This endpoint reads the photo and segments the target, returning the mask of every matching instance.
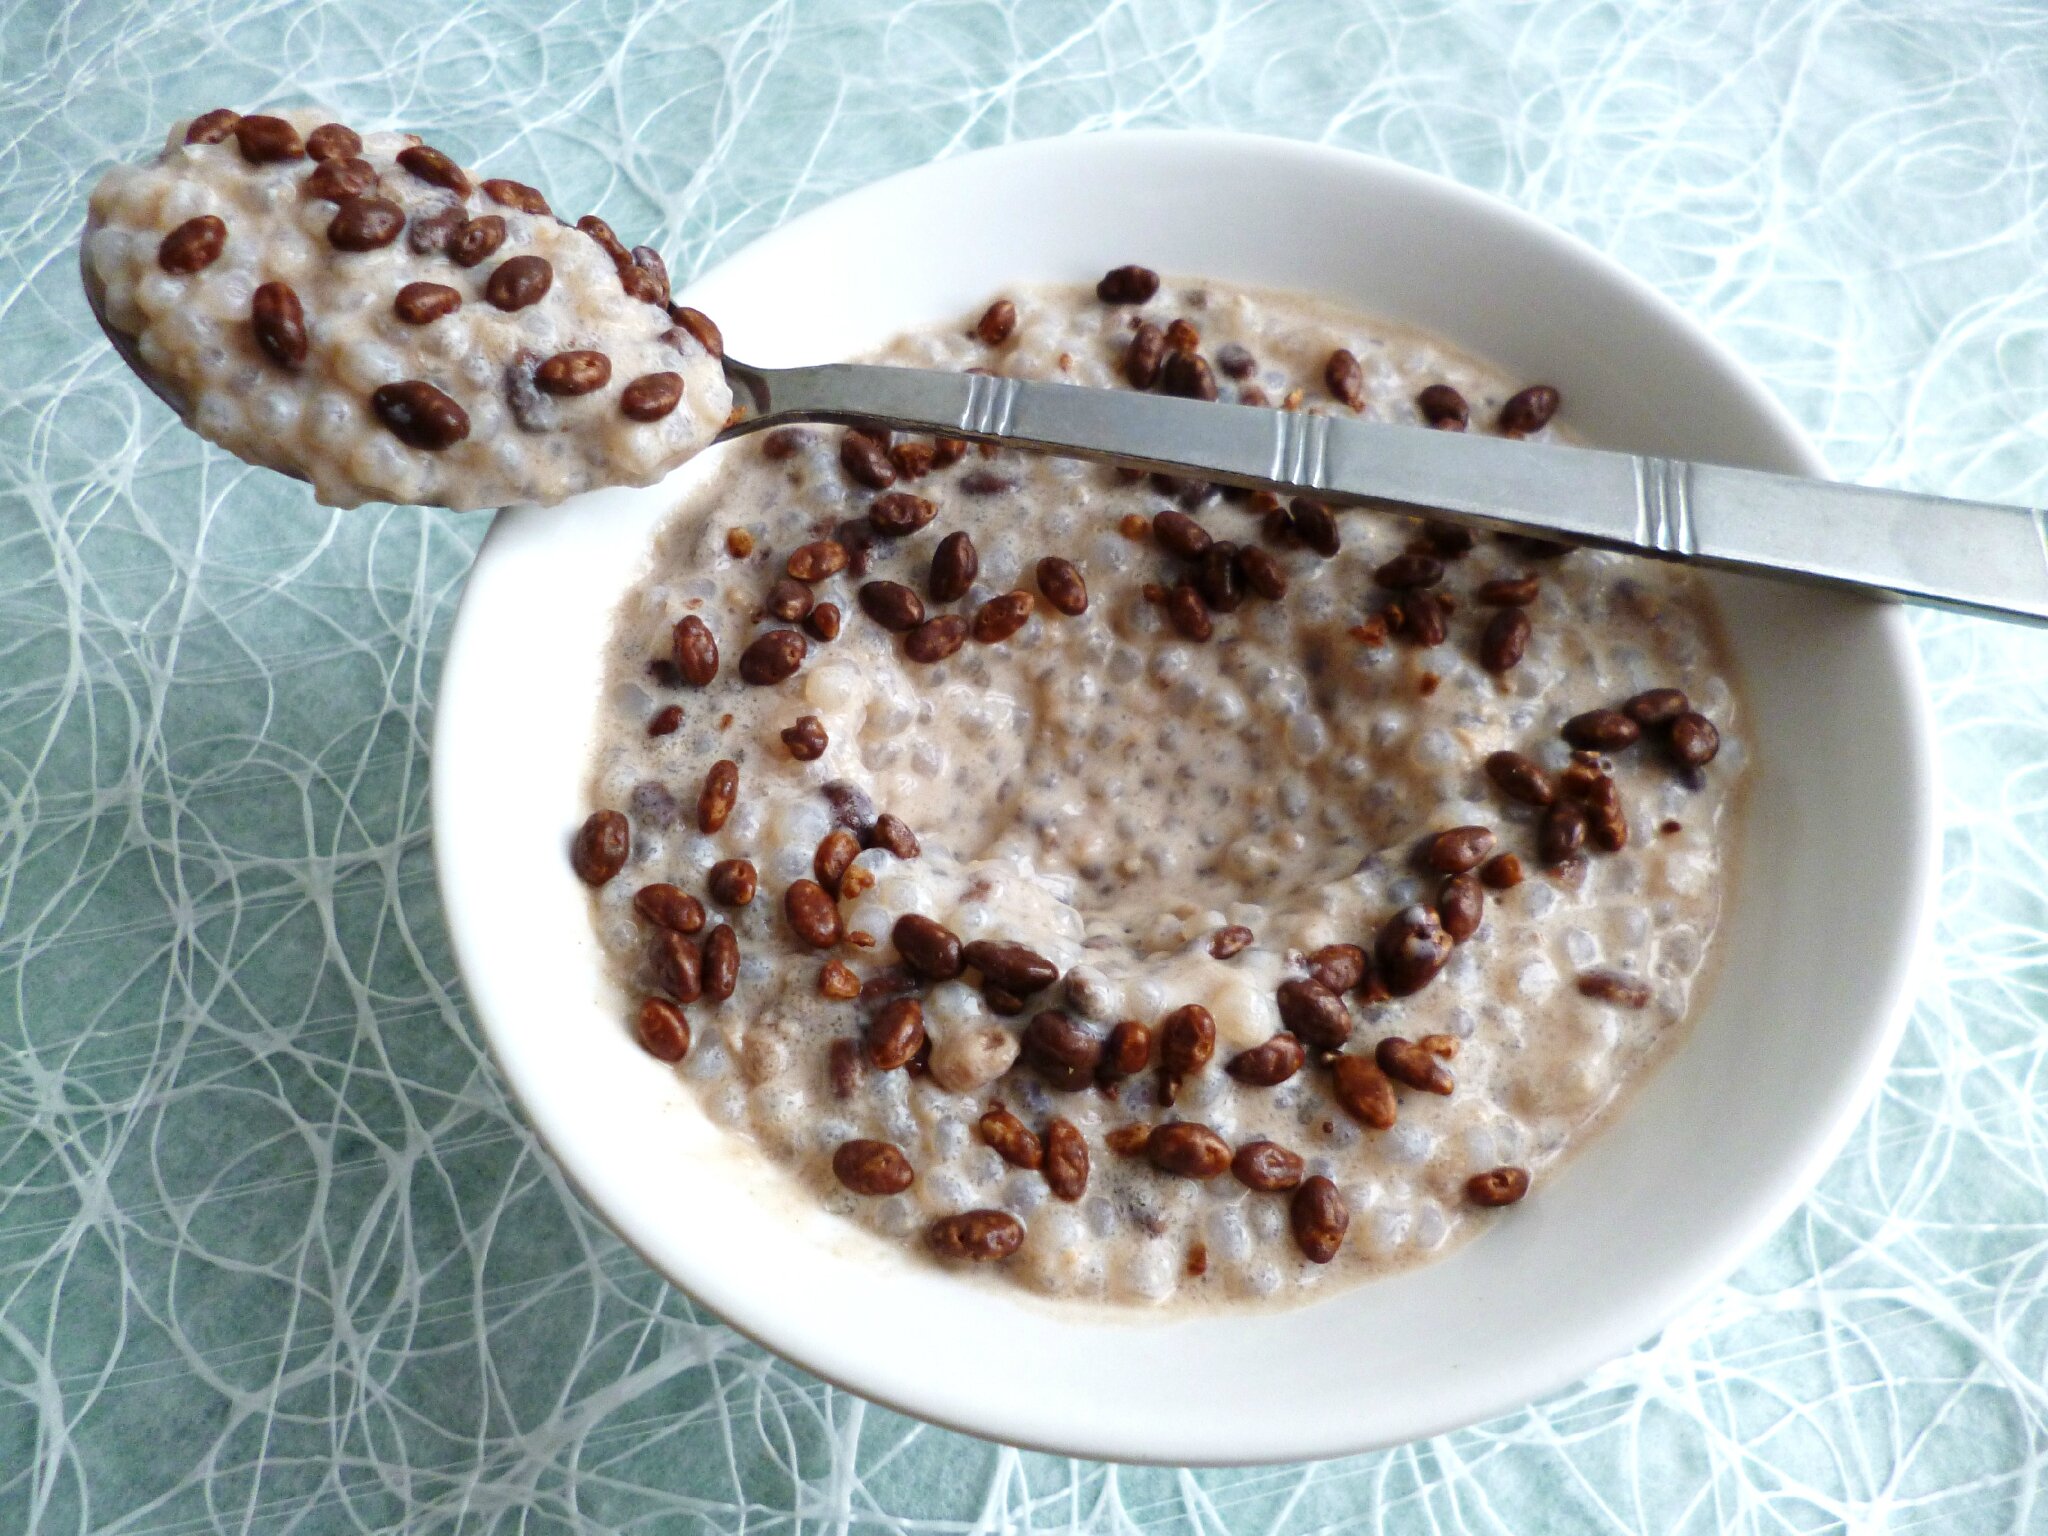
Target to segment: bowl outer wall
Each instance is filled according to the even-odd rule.
[[[433,746],[434,851],[455,954],[486,1038],[538,1134],[582,1193],[651,1264],[747,1335],[818,1375],[902,1411],[993,1439],[1079,1456],[1192,1464],[1300,1460],[1395,1444],[1507,1411],[1566,1385],[1653,1333],[1778,1227],[1833,1158],[1871,1094],[1902,1028],[1938,858],[1931,728],[1902,611],[1806,590],[1717,577],[1747,702],[1755,768],[1721,973],[1690,1038],[1556,1180],[1443,1261],[1290,1310],[1161,1318],[1047,1303],[987,1280],[910,1264],[874,1237],[791,1196],[786,1178],[711,1124],[680,1082],[631,1044],[563,849],[581,814],[594,694],[614,602],[642,568],[651,529],[708,467],[699,463],[650,491],[617,491],[501,514],[480,551],[448,645]],[[1488,197],[1382,160],[1289,141],[1210,133],[1144,132],[1037,141],[961,156],[860,189],[770,232],[692,285],[688,298],[719,318],[734,355],[769,366],[849,356],[900,329],[966,312],[1008,282],[1087,279],[1125,260],[1255,286],[1303,289],[1445,335],[1518,376],[1560,384],[1571,424],[1593,442],[1809,474],[1824,468],[1793,422],[1736,360],[1671,304],[1588,247]]]

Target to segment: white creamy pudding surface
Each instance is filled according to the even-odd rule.
[[[1681,1034],[1714,949],[1744,762],[1741,709],[1705,586],[1683,569],[1010,452],[834,428],[792,428],[743,441],[660,532],[648,573],[621,606],[599,716],[589,818],[570,849],[622,993],[621,1024],[683,1075],[712,1117],[787,1169],[817,1200],[931,1261],[977,1269],[1056,1296],[1205,1305],[1298,1299],[1434,1257],[1530,1197]],[[1012,289],[982,316],[892,342],[877,361],[1174,393],[1443,429],[1538,435],[1570,404],[1429,339],[1310,300],[1123,268],[1095,287]]]

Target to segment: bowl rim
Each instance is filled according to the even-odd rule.
[[[1687,1278],[1589,1328],[1569,1358],[1548,1371],[1529,1372],[1475,1411],[1438,1414],[1392,1438],[1336,1428],[1219,1451],[1217,1439],[1193,1447],[1162,1444],[1137,1425],[1122,1433],[1073,1438],[1041,1414],[1008,1412],[981,1399],[922,1400],[903,1378],[877,1379],[825,1348],[792,1342],[775,1314],[754,1307],[715,1272],[684,1273],[656,1253],[655,1224],[633,1209],[616,1209],[591,1186],[539,1082],[528,1075],[492,1011],[491,943],[469,910],[451,812],[462,789],[443,768],[459,713],[444,706],[475,662],[475,596],[501,548],[540,508],[512,508],[499,514],[479,547],[447,641],[432,739],[432,846],[439,894],[456,964],[487,1047],[533,1132],[577,1194],[652,1268],[745,1337],[835,1386],[945,1429],[1055,1454],[1176,1465],[1240,1465],[1320,1459],[1424,1439],[1538,1402],[1641,1344],[1719,1284],[1790,1217],[1841,1150],[1873,1098],[1910,1015],[1925,958],[1940,860],[1938,768],[1931,709],[1904,608],[1878,604],[1869,629],[1882,660],[1902,686],[1898,750],[1915,793],[1910,824],[1899,828],[1904,902],[1881,982],[1892,1002],[1877,1027],[1863,1030],[1852,1075],[1842,1081],[1825,1118],[1809,1123],[1803,1156],[1784,1165],[1770,1197],[1696,1253]],[[830,199],[758,237],[697,277],[691,289],[805,242],[853,199],[885,197],[967,162],[995,177],[1036,160],[1098,153],[1106,142],[1135,153],[1168,145],[1174,153],[1284,160],[1341,178],[1371,177],[1497,222],[1595,276],[1678,337],[1756,417],[1774,440],[1759,447],[1824,478],[1827,466],[1796,420],[1727,346],[1663,294],[1592,246],[1497,197],[1376,155],[1274,136],[1218,130],[1138,129],[1021,140],[911,168]]]

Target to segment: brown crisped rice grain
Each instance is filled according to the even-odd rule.
[[[742,652],[738,665],[739,674],[744,682],[756,686],[777,686],[795,674],[807,654],[807,645],[803,636],[794,630],[776,629],[759,636]]]
[[[903,996],[890,1000],[878,1010],[868,1025],[865,1038],[868,1062],[877,1070],[887,1071],[905,1067],[924,1049],[927,1039],[921,1004],[916,997]]]
[[[713,764],[706,775],[697,804],[697,822],[700,832],[709,834],[722,829],[736,802],[739,780],[739,770],[736,761],[722,758]]]
[[[468,220],[455,231],[448,242],[447,253],[456,264],[464,268],[475,268],[497,253],[508,237],[509,228],[503,216],[486,214]]]
[[[817,603],[803,621],[805,629],[814,639],[827,643],[836,639],[840,633],[842,620],[840,608],[832,602]]]
[[[1490,779],[1508,798],[1537,807],[1546,807],[1552,804],[1556,794],[1547,775],[1534,761],[1519,753],[1504,750],[1494,752],[1485,760],[1485,769]]]
[[[803,428],[795,427],[782,427],[766,432],[761,439],[761,451],[764,458],[774,462],[782,462],[794,457],[810,441],[812,434]]]
[[[1199,522],[1177,509],[1165,509],[1154,516],[1151,526],[1153,537],[1163,549],[1180,558],[1192,561],[1201,559],[1211,549],[1213,538]]]
[[[877,1197],[896,1195],[910,1187],[915,1177],[911,1164],[899,1148],[888,1142],[869,1139],[852,1139],[841,1144],[835,1151],[832,1162],[835,1175],[843,1186],[859,1195]]]
[[[909,970],[928,980],[943,981],[958,977],[964,968],[960,941],[956,935],[935,920],[921,914],[911,913],[898,918],[892,929],[892,940]]]
[[[1135,388],[1142,390],[1150,389],[1158,381],[1160,366],[1166,351],[1164,335],[1158,326],[1146,321],[1139,325],[1134,333],[1123,358],[1122,370],[1127,381]]]
[[[923,601],[912,588],[893,581],[871,581],[862,585],[858,592],[858,599],[863,612],[879,626],[894,633],[908,633],[926,621],[926,611]]]
[[[1269,600],[1279,600],[1286,595],[1288,588],[1287,578],[1279,563],[1266,551],[1254,545],[1247,545],[1237,551],[1236,563],[1247,584],[1261,596]]]
[[[557,353],[547,358],[535,371],[535,385],[544,393],[560,397],[576,397],[594,392],[609,383],[612,369],[608,358],[602,351],[579,349]]]
[[[1259,1045],[1238,1053],[1225,1066],[1226,1073],[1235,1080],[1250,1087],[1272,1087],[1291,1079],[1305,1063],[1306,1050],[1292,1033],[1281,1031]]]
[[[492,201],[524,213],[551,218],[552,211],[544,196],[536,189],[519,181],[503,178],[492,178],[481,182],[481,189]]]
[[[694,934],[703,928],[706,918],[705,909],[698,899],[670,883],[658,882],[642,886],[634,895],[633,908],[640,917],[656,926],[687,934]]]
[[[467,197],[471,189],[467,176],[452,159],[438,150],[424,145],[414,145],[400,151],[396,158],[400,166],[419,179],[452,192],[458,197]]]
[[[1317,1175],[1304,1180],[1296,1190],[1290,1203],[1290,1225],[1297,1247],[1308,1260],[1317,1264],[1327,1264],[1335,1258],[1348,1231],[1349,1219],[1348,1207],[1334,1182],[1325,1176]]]
[[[908,824],[894,814],[885,812],[879,815],[863,837],[863,847],[883,849],[899,859],[907,860],[919,857],[921,849],[917,838]]]
[[[1198,328],[1184,317],[1175,317],[1166,328],[1165,341],[1170,350],[1192,352],[1198,350],[1200,345],[1200,334]]]
[[[1215,356],[1216,366],[1228,377],[1234,380],[1249,379],[1256,371],[1257,365],[1255,357],[1247,348],[1237,343],[1227,343],[1217,349]]]
[[[1139,1020],[1122,1020],[1111,1029],[1096,1070],[1097,1081],[1105,1085],[1112,1085],[1143,1072],[1151,1061],[1153,1044],[1152,1031]]]
[[[982,605],[973,616],[970,627],[971,637],[979,643],[994,644],[1007,640],[1017,634],[1029,620],[1035,605],[1034,597],[1028,591],[1014,590],[991,599]]]
[[[833,827],[821,840],[814,853],[814,873],[820,886],[835,896],[839,894],[841,880],[860,852],[859,840],[845,827]]]
[[[1099,280],[1096,290],[1099,301],[1110,304],[1145,304],[1158,292],[1160,281],[1157,273],[1141,266],[1127,265],[1110,270]]]
[[[896,469],[889,458],[887,444],[874,434],[860,429],[849,429],[842,437],[839,457],[843,469],[855,482],[874,490],[887,490],[896,480]]]
[[[764,602],[765,611],[772,617],[787,622],[797,622],[807,617],[815,606],[815,598],[809,586],[792,578],[784,577],[773,583]]]
[[[851,1000],[859,997],[861,986],[859,976],[840,960],[833,958],[826,961],[820,972],[819,989],[821,995],[832,1000]]]
[[[1330,394],[1355,412],[1361,411],[1365,404],[1362,368],[1356,356],[1348,350],[1340,348],[1332,352],[1326,364],[1324,378]]]
[[[1321,947],[1308,956],[1307,967],[1309,977],[1333,993],[1341,995],[1359,984],[1365,975],[1368,964],[1366,953],[1360,946],[1347,943],[1337,943]]]
[[[348,199],[368,194],[379,186],[380,180],[375,167],[368,161],[356,157],[326,161],[316,166],[302,185],[302,193],[309,198],[340,203]]]
[[[458,310],[462,304],[459,291],[445,285],[427,282],[412,282],[401,288],[394,299],[393,309],[398,319],[411,326],[428,324]]]
[[[1681,768],[1696,770],[1702,768],[1718,754],[1720,742],[1718,730],[1709,718],[1696,712],[1688,711],[1679,715],[1671,722],[1667,748],[1670,756]]]
[[[380,386],[371,396],[372,411],[383,425],[408,446],[430,451],[444,449],[469,436],[469,416],[458,403],[431,384],[416,379]]]
[[[1007,299],[998,299],[985,310],[974,328],[974,333],[982,343],[993,348],[1009,340],[1015,331],[1018,317],[1015,304]]]
[[[1035,1015],[1020,1035],[1020,1059],[1055,1088],[1070,1092],[1082,1090],[1093,1082],[1104,1053],[1103,1040],[1088,1027],[1064,1012],[1048,1009]]]
[[[692,1003],[702,996],[702,955],[698,942],[687,935],[668,929],[658,929],[650,945],[650,964],[660,988],[680,1003]]]
[[[680,705],[670,704],[657,711],[650,719],[645,731],[649,737],[659,737],[673,734],[680,726],[683,716]]]
[[[1197,353],[1168,350],[1160,369],[1159,388],[1167,394],[1203,401],[1215,401],[1220,395],[1208,361]]]
[[[1146,1144],[1146,1152],[1155,1167],[1163,1172],[1186,1178],[1205,1181],[1214,1178],[1230,1167],[1232,1159],[1231,1147],[1213,1129],[1195,1122],[1171,1121],[1154,1128]]]
[[[1207,606],[1197,588],[1191,583],[1184,581],[1176,584],[1166,598],[1167,616],[1176,631],[1184,638],[1198,643],[1207,641],[1213,635],[1213,626]]]
[[[754,865],[746,859],[727,859],[715,863],[707,874],[706,881],[707,890],[714,900],[725,906],[743,906],[751,903],[757,890],[758,878]]]
[[[786,563],[788,577],[808,584],[822,581],[846,569],[850,557],[844,545],[833,539],[823,539],[804,544],[791,553]]]
[[[1063,1117],[1054,1117],[1047,1122],[1044,1140],[1044,1175],[1049,1189],[1055,1198],[1068,1202],[1079,1201],[1086,1192],[1090,1170],[1090,1159],[1085,1140],[1079,1128]]]
[[[1119,1156],[1132,1157],[1143,1155],[1151,1137],[1152,1127],[1141,1122],[1116,1127],[1105,1134],[1104,1143],[1108,1149]]]
[[[188,128],[183,141],[188,145],[220,143],[233,134],[240,117],[239,113],[227,108],[217,108],[194,117]]]
[[[670,304],[668,310],[671,319],[698,342],[711,357],[722,360],[724,356],[722,332],[709,316],[694,307]]]
[[[665,998],[647,997],[642,1000],[635,1019],[635,1036],[642,1048],[657,1059],[669,1063],[679,1062],[687,1055],[691,1042],[691,1032],[684,1009]]]
[[[586,819],[573,839],[570,852],[572,867],[580,879],[594,887],[603,885],[618,874],[623,867],[630,852],[630,824],[621,812],[606,809],[594,812]]]
[[[1481,826],[1461,826],[1436,833],[1424,842],[1420,851],[1421,863],[1430,871],[1445,874],[1460,874],[1475,868],[1489,856],[1496,842],[1491,829]]]
[[[814,881],[799,878],[786,890],[784,904],[785,915],[791,927],[803,941],[815,948],[830,948],[838,942],[842,934],[842,926],[836,906],[826,891]]]
[[[1174,1089],[1181,1080],[1202,1070],[1213,1058],[1216,1041],[1216,1032],[1213,1016],[1200,1004],[1187,1004],[1173,1010],[1161,1022],[1159,1033],[1159,1053],[1164,1103],[1173,1103]]]
[[[943,602],[955,601],[967,594],[979,572],[978,553],[970,536],[964,531],[955,531],[941,540],[933,555],[926,587],[934,601]]]
[[[1424,388],[1416,398],[1417,408],[1427,425],[1438,430],[1465,431],[1469,421],[1469,406],[1460,392],[1447,383],[1435,383]]]
[[[719,651],[715,637],[701,618],[691,613],[675,623],[671,639],[673,664],[684,682],[694,687],[706,687],[716,676],[719,665]]]
[[[875,878],[865,867],[854,865],[846,870],[839,883],[838,894],[842,900],[851,901],[875,885]],[[872,935],[862,935],[857,931],[848,935],[848,942],[864,948],[873,946]]]
[[[1083,614],[1089,605],[1085,582],[1078,568],[1064,557],[1048,556],[1037,561],[1034,574],[1040,593],[1057,612],[1071,617]]]
[[[1215,931],[1211,936],[1208,951],[1212,958],[1222,960],[1231,958],[1250,946],[1255,936],[1250,928],[1240,925],[1229,925]]]
[[[1411,1041],[1396,1035],[1381,1039],[1375,1048],[1375,1063],[1388,1078],[1411,1089],[1447,1096],[1454,1091],[1455,1080],[1436,1055]]]
[[[1632,1010],[1639,1010],[1647,1006],[1652,996],[1651,988],[1642,980],[1609,970],[1596,970],[1582,973],[1576,978],[1576,989],[1583,997]]]
[[[1532,573],[1518,576],[1495,578],[1482,583],[1475,593],[1475,600],[1484,606],[1526,606],[1535,602],[1540,592],[1540,578]]]
[[[935,1220],[927,1232],[928,1244],[938,1256],[944,1259],[974,1262],[995,1262],[1008,1258],[1022,1247],[1025,1236],[1024,1226],[1016,1217],[1005,1211],[986,1209],[955,1214]]]
[[[1470,873],[1460,873],[1446,878],[1438,890],[1436,909],[1444,931],[1454,944],[1465,942],[1477,932],[1483,921],[1484,905],[1483,889],[1477,877]]]
[[[242,158],[253,165],[302,159],[306,152],[298,130],[288,120],[261,114],[242,116],[235,124],[233,130]]]
[[[445,205],[433,211],[414,215],[409,222],[407,237],[408,249],[415,255],[426,256],[444,254],[455,233],[466,222],[462,208],[456,205]]]
[[[1254,1191],[1265,1193],[1287,1192],[1300,1185],[1305,1169],[1303,1158],[1279,1144],[1266,1140],[1255,1140],[1239,1147],[1232,1158],[1231,1169],[1238,1181]]]
[[[1544,864],[1556,864],[1576,854],[1585,842],[1588,826],[1586,815],[1578,805],[1559,801],[1547,809],[1539,827],[1538,852]]]
[[[1542,429],[1552,419],[1561,402],[1559,391],[1553,387],[1539,384],[1527,387],[1510,397],[1501,408],[1498,424],[1504,434],[1516,437],[1524,436]]]
[[[780,736],[792,758],[801,761],[812,761],[822,756],[827,749],[828,739],[825,728],[817,715],[800,716],[793,725],[780,731]]]
[[[730,998],[736,985],[739,957],[736,935],[730,925],[721,923],[714,927],[704,941],[702,952],[702,984],[705,997],[714,1001],[723,1001]]]
[[[945,614],[927,620],[906,635],[904,653],[907,659],[920,664],[933,664],[956,653],[964,643],[967,635],[967,620],[956,614]]]
[[[1041,1168],[1044,1162],[1044,1148],[1040,1137],[1032,1131],[1013,1113],[998,1103],[991,1106],[977,1121],[977,1131],[982,1141],[996,1152],[1010,1166],[1031,1171]]]
[[[887,537],[902,537],[917,532],[931,522],[936,510],[934,503],[927,499],[907,492],[896,491],[879,496],[869,505],[868,521],[877,533]]]
[[[1339,1105],[1353,1118],[1372,1129],[1384,1130],[1393,1127],[1397,1117],[1397,1104],[1392,1084],[1374,1061],[1360,1055],[1343,1054],[1332,1063],[1332,1088]]]
[[[1640,737],[1641,727],[1627,715],[1617,710],[1603,708],[1585,712],[1567,719],[1560,733],[1572,747],[1606,753],[1622,750],[1634,743]]]
[[[1496,855],[1480,868],[1479,875],[1481,882],[1492,889],[1505,890],[1520,884],[1524,877],[1524,871],[1519,857],[1511,852]]]
[[[1020,996],[1028,996],[1049,986],[1058,979],[1059,971],[1052,961],[1023,944],[1005,941],[975,940],[963,946],[962,957],[967,966],[980,972],[985,982]]]
[[[834,1098],[841,1100],[850,1099],[866,1078],[866,1065],[860,1042],[845,1036],[833,1039],[828,1049],[828,1078]]]
[[[1341,996],[1312,977],[1288,979],[1280,983],[1276,991],[1276,1003],[1284,1027],[1311,1048],[1328,1051],[1339,1049],[1351,1035],[1352,1023]]]
[[[1375,972],[1392,997],[1403,997],[1421,990],[1441,971],[1450,958],[1453,945],[1436,912],[1418,902],[1389,917],[1376,935],[1374,952]]]
[[[629,420],[645,423],[663,419],[673,411],[681,401],[685,382],[680,374],[663,371],[643,375],[630,381],[620,393],[620,410]]]
[[[1290,535],[1325,559],[1334,558],[1341,550],[1341,540],[1332,511],[1326,504],[1298,497],[1289,504],[1286,526]]]
[[[1483,1207],[1502,1207],[1516,1203],[1526,1195],[1530,1186],[1530,1175],[1526,1169],[1514,1166],[1501,1166],[1472,1176],[1465,1184],[1466,1196],[1471,1203]]]
[[[1491,617],[1482,632],[1477,652],[1482,668],[1497,675],[1507,673],[1522,660],[1531,637],[1532,627],[1524,609],[1517,605],[1502,608]]]
[[[251,317],[253,330],[260,349],[282,368],[295,369],[305,360],[309,348],[302,305],[295,291],[287,283],[272,281],[260,285],[252,296]]]
[[[157,259],[160,269],[174,275],[189,275],[211,265],[221,254],[227,238],[226,224],[219,217],[210,214],[197,216],[181,223],[160,241]]]
[[[1621,711],[1639,726],[1646,728],[1669,724],[1690,710],[1690,701],[1682,690],[1670,687],[1649,689],[1631,697],[1620,706]]]

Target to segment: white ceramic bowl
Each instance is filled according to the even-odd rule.
[[[1062,1308],[979,1278],[943,1273],[808,1205],[777,1209],[783,1177],[709,1123],[677,1077],[639,1051],[602,979],[599,950],[565,848],[579,821],[602,646],[615,603],[644,566],[651,531],[701,470],[691,466],[662,486],[501,514],[479,554],[448,647],[433,747],[434,848],[454,950],[487,1039],[540,1136],[587,1198],[649,1262],[752,1338],[832,1382],[925,1419],[1011,1443],[1118,1460],[1230,1463],[1329,1456],[1421,1437],[1524,1405],[1637,1344],[1728,1271],[1788,1215],[1848,1134],[1896,1041],[1937,859],[1930,732],[1904,620],[1897,610],[1793,588],[1721,581],[1756,763],[1720,977],[1688,1040],[1615,1123],[1533,1198],[1442,1262],[1292,1310],[1183,1317]],[[735,355],[766,366],[839,359],[907,327],[962,315],[1014,281],[1092,278],[1120,263],[1320,294],[1437,332],[1518,376],[1560,385],[1570,425],[1595,443],[1800,473],[1823,468],[1792,422],[1740,365],[1674,308],[1593,251],[1484,196],[1371,158],[1288,142],[1214,134],[1131,133],[1029,143],[955,158],[847,195],[764,237],[694,285],[691,299],[719,319]]]

